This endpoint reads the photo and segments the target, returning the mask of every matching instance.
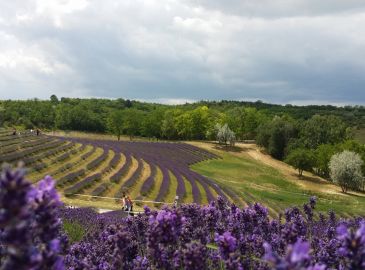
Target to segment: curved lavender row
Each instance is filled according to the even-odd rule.
[[[114,168],[117,166],[121,158],[121,154],[114,151],[115,154],[109,163],[109,167]]]
[[[25,149],[27,150],[12,153],[7,155],[4,155],[0,156],[0,162],[11,162],[17,160],[23,159],[26,156],[51,148],[56,147],[59,145],[65,143],[61,141],[54,141],[48,143],[39,145],[29,148]]]
[[[173,173],[176,178],[177,182],[178,186],[177,184],[176,195],[179,196],[179,200],[180,199],[184,198],[186,194],[186,189],[184,181],[180,173],[175,169],[174,168],[171,172]]]
[[[22,138],[27,137],[34,136],[34,134],[28,133],[23,134],[14,136],[13,134],[12,136],[12,131],[8,132],[4,137],[2,133],[0,136],[0,143],[13,140],[15,138]]]
[[[132,159],[131,156],[126,154],[126,160],[122,167],[113,175],[111,176],[110,181],[116,183],[118,183],[121,179],[121,178],[127,174],[130,169],[132,163]]]
[[[209,186],[199,177],[200,175],[195,172],[191,171],[189,171],[188,177],[193,179],[201,184],[204,190],[207,197],[208,202],[214,201],[215,199],[209,188]]]
[[[24,141],[18,145],[22,148],[27,148],[39,145],[47,142],[54,141],[54,139],[49,137],[42,136],[35,140],[28,141]]]
[[[47,167],[48,165],[42,162],[40,162],[36,164],[31,167],[36,171],[40,171]]]
[[[138,166],[136,170],[132,175],[127,181],[123,183],[122,188],[129,188],[133,186],[142,174],[143,168],[144,167],[142,159],[139,159],[138,162]]]
[[[54,172],[51,174],[49,175],[53,176],[56,175],[60,173],[62,173],[67,170],[69,170],[75,165],[72,163],[66,163],[66,164],[62,166]]]
[[[112,184],[110,183],[103,183],[101,184],[92,191],[91,194],[93,196],[99,196],[103,194],[109,187]]]
[[[227,196],[228,195],[232,200],[238,204],[238,205],[243,206],[241,199],[239,195],[233,191],[228,187],[218,185],[215,181],[206,177],[196,173],[199,178],[203,181],[207,182],[208,183],[210,187],[212,187],[221,198],[228,202],[229,200]]]
[[[21,148],[22,143],[24,143],[24,137],[19,137],[19,138],[12,140],[6,142],[8,143],[0,143],[1,149],[0,153],[4,154],[8,153],[14,150],[14,149],[16,150],[20,148]],[[38,137],[33,137],[29,139],[31,140],[26,141],[28,142],[28,143],[36,141],[40,140],[39,139]]]
[[[63,146],[65,147],[62,146],[58,149],[53,149],[48,151],[48,153],[45,153],[44,156],[46,157],[50,155],[52,155],[60,151],[68,151],[66,152],[60,156],[56,158],[56,162],[64,161],[65,160],[69,158],[70,158],[70,156],[76,153],[75,150],[69,150],[76,145],[72,141],[70,144],[66,145],[67,147]],[[50,154],[51,153],[53,154]]]
[[[170,176],[168,171],[167,168],[163,167],[161,168],[163,177],[159,192],[155,200],[158,201],[158,202],[163,200],[167,194],[169,189],[170,181]]]
[[[239,196],[228,188],[219,186],[216,182],[204,176],[192,171],[192,173],[196,178],[200,180],[200,183],[208,184],[211,188],[213,188],[218,195],[222,197],[225,201],[229,201],[227,196],[226,195],[226,194],[230,197],[235,201],[240,202]]]
[[[196,180],[191,179],[186,175],[188,175],[188,171],[184,170],[185,171],[180,171],[180,172],[191,185],[192,187],[193,202],[199,204],[201,203],[201,194],[199,189],[195,181]]]
[[[147,194],[152,188],[154,184],[156,175],[157,173],[157,169],[155,164],[151,163],[150,164],[151,172],[149,177],[145,180],[141,188],[140,193],[144,196],[148,195]]]
[[[85,174],[86,170],[85,169],[81,169],[75,172],[70,173],[63,177],[58,180],[56,184],[58,185],[56,186],[61,186],[66,184],[69,183],[73,182],[78,178]]]
[[[201,155],[205,156],[209,159],[219,158],[219,156],[204,149],[188,144],[182,144],[183,148],[193,152],[197,154],[197,155]]]
[[[78,182],[72,186],[68,188],[66,188],[64,192],[66,196],[67,195],[72,195],[79,192],[83,189],[91,185],[95,182],[101,179],[101,175],[100,173],[96,173]]]
[[[107,158],[108,154],[108,149],[104,148],[103,151],[103,153],[101,155],[97,157],[86,165],[86,168],[89,170],[93,169],[97,167]]]
[[[69,158],[70,157],[70,153],[69,152],[65,152],[67,153],[64,153],[60,156],[56,158],[56,162],[61,162]]]
[[[199,148],[189,144],[183,143],[177,143],[176,146],[183,151],[187,153],[198,157],[203,160],[210,159],[218,158],[218,156],[204,149]]]
[[[198,148],[196,150],[196,147],[192,148],[188,147],[188,144],[177,144],[177,147],[183,151],[189,154],[193,155],[197,157],[197,160],[205,160],[210,159],[217,158],[217,156],[211,153],[204,151],[203,150]]]
[[[226,194],[235,202],[239,205],[242,206],[243,206],[240,196],[229,188],[224,186],[220,186],[217,184],[212,180],[208,178],[206,178],[207,181],[212,183],[211,185],[216,191],[218,194],[219,195],[224,198],[228,201],[228,198],[224,195]],[[215,186],[217,186],[220,188],[216,189],[215,189]],[[223,190],[224,193],[220,192]]]
[[[68,143],[70,144],[62,145],[61,145],[55,148],[49,150],[38,155],[34,155],[23,158],[23,161],[27,166],[42,159],[49,157],[56,154],[56,153],[68,150],[68,149],[73,147],[75,145],[72,143]],[[67,151],[66,153],[68,153]]]
[[[112,151],[114,154],[113,158],[110,161],[107,167],[104,168],[101,172],[101,174],[105,174],[111,170],[115,168],[116,168],[120,161],[121,157],[120,153],[118,153],[112,149]]]
[[[228,199],[226,195],[223,191],[224,191],[219,185],[212,180],[200,175],[200,178],[204,181],[206,181],[209,185],[211,187],[215,190],[216,193],[226,201],[228,201]]]
[[[69,162],[62,166],[51,174],[52,176],[56,175],[60,173],[62,173],[67,170],[69,170],[76,165],[75,164],[74,162]],[[82,144],[80,148],[76,149],[74,149],[71,151],[72,155],[76,154],[76,153],[84,151],[86,147],[86,144]],[[76,163],[77,165],[77,162]]]
[[[81,156],[82,159],[84,160],[88,158],[92,155],[94,155],[92,154],[96,151],[96,147],[94,145],[93,148],[89,151]]]

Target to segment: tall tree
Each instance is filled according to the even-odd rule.
[[[110,132],[116,136],[117,136],[118,142],[123,132],[123,112],[120,110],[115,110],[109,114],[107,121],[107,127]]]

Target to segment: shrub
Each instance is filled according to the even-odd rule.
[[[361,167],[363,163],[361,159],[360,155],[346,150],[338,154],[333,155],[330,161],[329,168],[330,166],[330,173],[331,179],[341,187],[342,191],[346,193],[350,189],[358,190],[361,186],[363,181],[363,177],[361,171]]]

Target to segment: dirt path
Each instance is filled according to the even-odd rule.
[[[236,143],[235,151],[230,151],[229,153],[236,156],[241,157],[250,157],[253,159],[261,162],[280,171],[284,175],[286,179],[295,183],[305,190],[310,191],[342,196],[349,196],[342,193],[340,187],[337,186],[325,180],[324,179],[309,172],[303,172],[303,177],[301,178],[298,177],[298,172],[294,168],[287,164],[281,161],[277,160],[273,158],[269,155],[262,152],[257,145],[253,144]],[[222,152],[223,154],[223,150],[216,147],[216,144],[211,143],[199,142],[188,142],[194,145],[208,150]],[[357,193],[353,193],[360,196],[364,196],[363,194]]]

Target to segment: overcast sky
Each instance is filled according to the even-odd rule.
[[[2,0],[0,4],[0,99],[48,98],[51,94],[70,97],[89,97],[124,98],[171,103],[208,99],[261,100],[274,103],[314,104],[365,104],[365,0],[155,0]]]

